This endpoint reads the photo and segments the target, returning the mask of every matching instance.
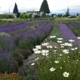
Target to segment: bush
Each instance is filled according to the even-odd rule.
[[[25,13],[22,13],[20,16],[20,18],[24,18],[25,19],[30,17]]]
[[[58,17],[62,17],[62,14],[58,14]]]
[[[15,18],[13,16],[13,15],[1,14],[0,13],[0,18],[3,19]]]
[[[40,15],[36,15],[33,17],[37,18],[40,18]]]

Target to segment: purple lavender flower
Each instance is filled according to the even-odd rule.
[[[4,73],[5,71],[8,72],[8,73],[17,71],[18,65],[15,61],[13,57],[12,53],[2,49],[1,47],[0,50],[0,73]]]
[[[60,26],[60,31],[62,35],[63,38],[67,40],[67,41],[71,39],[75,40],[75,42],[73,44],[76,46],[78,46],[78,39],[77,38],[73,33],[69,27],[68,29],[68,26],[64,24],[60,24],[59,28]]]

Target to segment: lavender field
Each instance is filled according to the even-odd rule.
[[[32,55],[32,50],[31,52],[32,47],[33,47],[37,44],[39,44],[48,36],[51,31],[53,27],[53,24],[48,22],[45,20],[37,20],[39,21],[24,22],[18,23],[20,24],[15,24],[0,26],[0,73],[4,73],[5,71],[9,73],[14,72],[15,72],[19,69],[17,69],[19,65],[20,66],[23,62],[23,60],[24,58],[21,60],[18,59],[18,57],[21,57],[19,55],[23,56],[20,58],[25,57],[26,59],[31,53]],[[23,48],[23,51],[26,51],[26,52],[19,52],[19,50],[22,50]],[[27,49],[30,53],[30,54],[27,52]]]
[[[19,22],[1,25],[0,26],[0,77],[4,74],[10,74],[11,76],[15,74],[17,74],[19,79],[22,80],[60,80],[79,80],[80,78],[80,58],[80,30],[79,25],[80,27],[80,22],[75,21],[68,21],[50,20],[46,19],[48,20],[37,20],[26,22]],[[34,62],[31,62],[30,60],[30,64],[27,60],[30,55],[31,55],[33,54],[35,55]],[[6,76],[5,79],[3,80],[6,80]],[[52,78],[53,76],[54,78],[54,79]],[[23,76],[25,77],[22,77]]]

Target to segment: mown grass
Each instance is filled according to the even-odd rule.
[[[54,21],[59,21],[70,20],[75,20],[79,21],[80,19],[80,17],[73,18],[63,17],[58,17],[54,19],[56,20]]]

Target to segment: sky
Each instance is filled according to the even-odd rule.
[[[0,0],[0,14],[5,13],[10,13],[8,12],[12,13],[13,12],[15,1],[17,4],[19,12],[25,12],[34,10],[35,11],[39,11],[41,5],[43,1],[44,0]],[[70,9],[70,13],[80,13],[80,0],[47,0],[49,7],[51,13],[65,13],[67,10],[68,7]]]

